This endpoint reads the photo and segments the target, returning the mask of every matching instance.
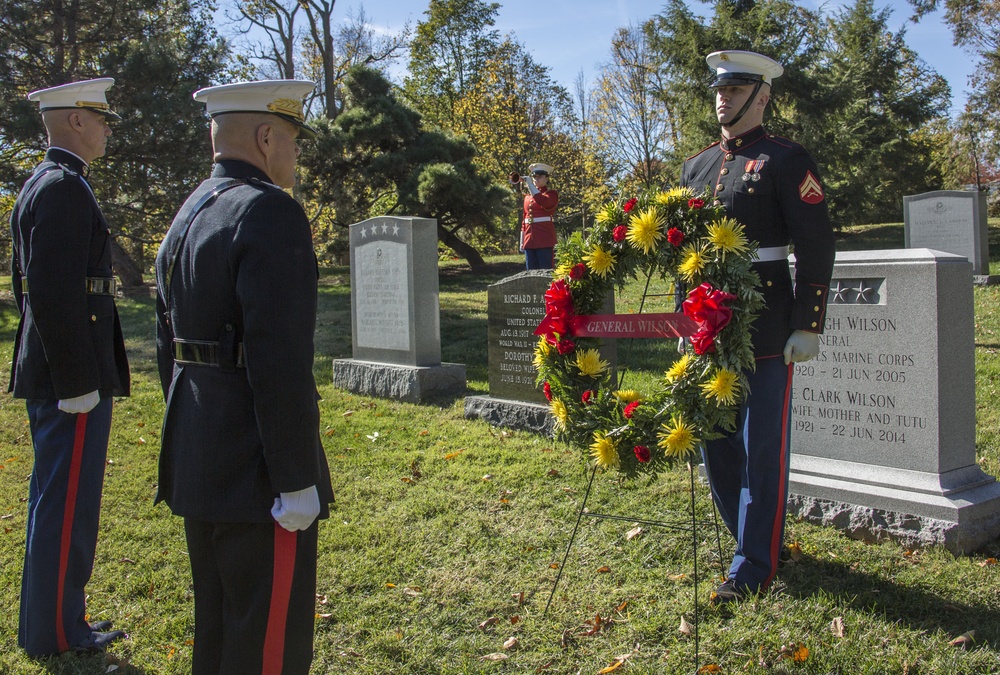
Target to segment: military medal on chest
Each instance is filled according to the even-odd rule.
[[[760,160],[750,160],[745,163],[745,172],[742,177],[743,182],[751,181],[756,182],[760,181],[760,171],[762,170],[766,160],[758,159]]]

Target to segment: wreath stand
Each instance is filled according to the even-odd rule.
[[[718,514],[714,498],[710,499],[712,505],[713,521],[698,520],[696,516],[695,485],[695,463],[688,461],[690,503],[689,508],[690,522],[669,522],[636,518],[604,513],[587,512],[586,507],[597,471],[596,465],[592,468],[585,493],[566,550],[544,610],[543,616],[547,615],[574,543],[581,521],[584,516],[600,519],[636,523],[658,528],[691,533],[693,568],[693,607],[694,629],[693,633],[695,648],[694,657],[695,663],[693,672],[697,673],[700,668],[700,627],[699,576],[698,561],[699,545],[698,526],[714,526],[719,560],[723,561]],[[648,274],[639,309],[640,314],[645,303],[652,275]],[[620,389],[625,374],[620,372],[618,385]],[[627,360],[632,342],[630,338],[626,355]]]

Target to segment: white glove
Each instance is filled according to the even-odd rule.
[[[525,181],[527,188],[532,196],[536,195],[540,192],[536,185],[535,185],[533,180],[529,178]]]
[[[288,493],[280,493],[280,498],[275,498],[271,513],[275,520],[285,529],[292,532],[309,528],[320,512],[320,504],[317,489],[315,485],[305,489]]]
[[[818,334],[800,330],[795,330],[787,341],[783,352],[785,364],[804,362],[808,361],[816,357],[819,351],[819,345]]]
[[[69,399],[59,399],[57,406],[61,411],[72,414],[80,414],[87,413],[93,409],[100,401],[100,395],[98,389],[87,394]]]

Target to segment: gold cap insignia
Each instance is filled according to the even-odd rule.
[[[106,103],[102,102],[82,101],[76,101],[75,104],[76,107],[87,108],[95,109],[105,111],[110,111],[110,106]]]
[[[268,104],[267,109],[273,113],[287,115],[300,122],[304,122],[303,105],[301,101],[287,98],[279,98]]]

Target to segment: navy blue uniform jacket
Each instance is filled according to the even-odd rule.
[[[87,294],[87,277],[113,278],[110,229],[83,174],[85,165],[80,158],[57,148],[50,148],[17,198],[11,217],[13,293],[21,316],[15,340],[9,389],[15,397],[30,399],[69,399],[98,390],[102,396],[129,395],[130,377],[122,332],[114,296]],[[22,279],[27,279],[28,294],[22,293]]]
[[[680,183],[700,193],[707,187],[714,195],[716,205],[723,205],[728,215],[744,225],[748,239],[758,242],[760,248],[793,245],[796,260],[794,286],[786,260],[755,263],[754,268],[761,277],[765,306],[753,326],[752,337],[756,358],[782,355],[787,339],[794,330],[823,333],[828,291],[835,257],[835,243],[824,193],[815,163],[802,146],[786,139],[768,135],[761,126],[742,135],[713,144],[684,162]]]
[[[308,221],[300,205],[259,170],[241,161],[223,160],[181,207],[157,255],[157,362],[166,404],[162,433],[157,502],[164,499],[176,515],[214,522],[270,522],[273,499],[281,492],[293,492],[316,484],[325,518],[332,493],[327,462],[320,442],[318,398],[313,372],[318,272]],[[174,361],[173,339],[219,342],[225,364],[218,366],[181,364]],[[198,213],[180,247],[170,280],[166,252],[177,245],[182,227],[200,198],[229,179],[238,177],[248,182],[221,193]],[[237,365],[237,344],[242,343],[245,367]]]

